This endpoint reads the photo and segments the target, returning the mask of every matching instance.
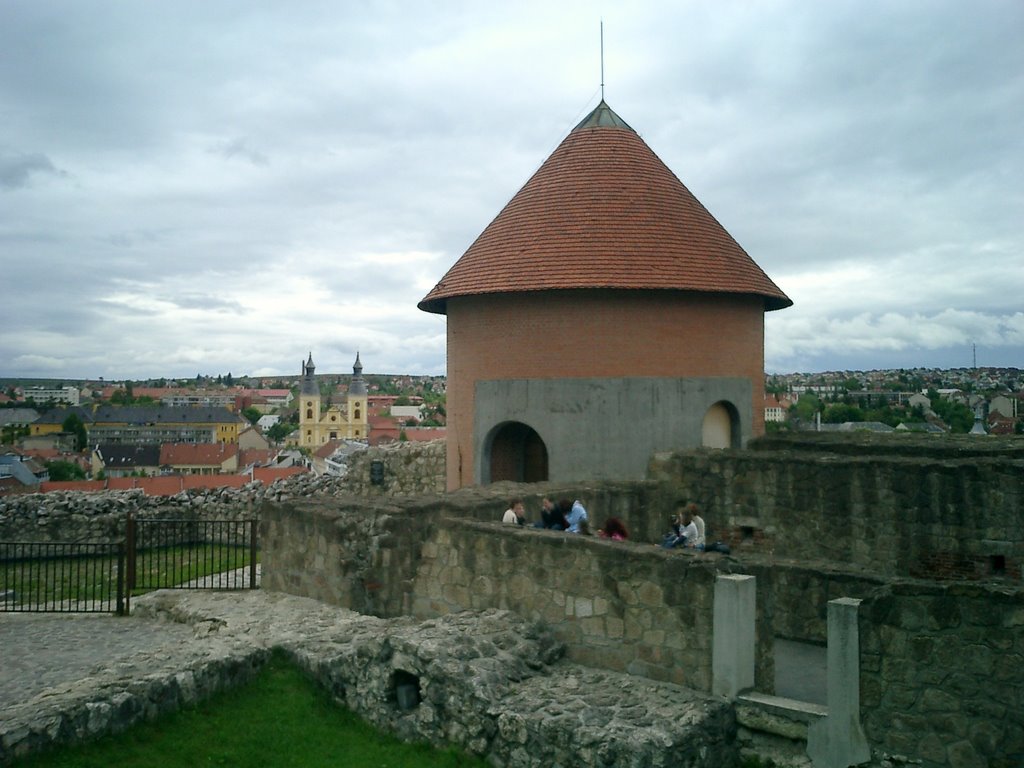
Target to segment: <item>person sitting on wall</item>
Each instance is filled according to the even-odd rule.
[[[602,529],[598,531],[598,535],[604,538],[609,538],[616,541],[624,541],[628,539],[628,530],[622,521],[616,517],[609,517]]]
[[[526,521],[524,507],[522,499],[517,498],[510,501],[510,507],[504,513],[502,520],[502,524],[519,525],[525,525]]]
[[[535,527],[554,530],[563,530],[567,527],[564,515],[560,507],[553,502],[549,497],[543,497],[541,504],[541,520],[534,524]]]
[[[568,506],[569,510],[565,515],[566,527],[567,532],[574,533],[589,532],[587,527],[588,521],[588,516],[586,510],[582,504],[578,499],[570,503],[568,499],[563,499],[559,505],[564,511]]]
[[[699,534],[697,526],[693,519],[693,511],[697,507],[692,503],[679,511],[673,524],[673,530],[668,533],[661,545],[666,548],[674,548],[678,546],[687,547],[693,547],[698,538]]]
[[[705,540],[706,529],[705,522],[699,513],[699,509],[695,503],[690,503],[688,508],[691,513],[691,517],[697,531],[697,535],[692,545],[688,543],[687,546],[691,546],[700,551],[704,551],[706,546],[706,538]]]

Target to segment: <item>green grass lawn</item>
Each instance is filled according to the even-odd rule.
[[[451,750],[440,751],[423,744],[406,744],[373,729],[354,714],[332,703],[328,696],[283,657],[275,656],[252,684],[223,693],[195,707],[93,743],[43,754],[13,764],[18,767],[31,768],[194,768],[198,766],[236,766],[248,768],[315,768],[322,766],[353,768],[486,768],[486,762]]]

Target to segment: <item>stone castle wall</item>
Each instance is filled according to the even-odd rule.
[[[444,441],[402,443],[372,448],[356,453],[350,458],[347,475],[341,477],[300,474],[275,482],[268,487],[258,482],[250,483],[240,488],[191,489],[172,496],[148,496],[141,490],[90,492],[65,491],[29,494],[0,495],[0,541],[47,542],[112,542],[124,539],[126,515],[130,512],[140,519],[151,518],[226,520],[258,518],[264,504],[288,499],[336,497],[386,498],[442,492],[444,484]],[[372,462],[381,462],[383,482],[377,485],[371,478]]]
[[[860,611],[862,720],[875,753],[906,755],[928,766],[1008,766],[1024,752],[1019,724],[1024,721],[1023,588],[1020,583],[1023,472],[1017,454],[959,456],[943,453],[856,456],[789,448],[782,451],[698,452],[655,459],[649,482],[596,484],[574,488],[501,484],[448,494],[402,495],[372,488],[366,464],[366,485],[349,485],[363,472],[353,464],[347,479],[317,478],[273,490],[259,504],[265,588],[313,597],[380,617],[445,615],[462,609],[508,609],[549,623],[572,660],[704,689],[709,678],[710,594],[716,573],[748,573],[757,576],[756,689],[771,693],[773,672],[770,644],[773,636],[824,643],[827,602],[840,596],[863,599]],[[496,523],[510,498],[521,495],[535,518],[541,495],[584,499],[596,529],[611,514],[623,518],[634,535],[626,544],[504,526]],[[732,556],[663,551],[655,547],[677,502],[692,499],[703,505],[711,539],[724,538],[734,546]],[[949,570],[928,565],[943,553],[971,566]],[[411,461],[408,475],[427,470]]]
[[[711,537],[726,540],[735,551],[761,552],[778,558],[828,561],[882,575],[946,579],[1000,579],[1019,584],[1024,576],[1024,460],[1019,449],[1013,455],[957,457],[955,450],[943,456],[870,455],[860,456],[804,451],[691,452],[655,458],[650,476],[659,482],[667,495],[696,501],[705,511]],[[659,528],[656,522],[637,521],[648,537]]]
[[[877,751],[914,757],[927,766],[987,766],[1001,768],[1024,765],[1024,591],[977,584],[923,584],[919,582],[899,582],[877,590],[863,601],[859,610],[861,715],[867,737]]]
[[[712,606],[714,579],[719,573],[747,573],[757,577],[755,689],[771,694],[774,680],[772,641],[775,636],[824,643],[828,600],[850,596],[863,600],[859,614],[861,714],[878,766],[884,754],[905,756],[931,766],[1009,766],[1024,751],[1019,723],[1024,722],[1023,587],[969,582],[936,583],[875,574],[839,563],[783,559],[751,549],[729,556],[663,550],[641,541],[620,542],[502,525],[494,520],[513,487],[494,489],[467,489],[445,496],[378,502],[352,500],[345,504],[310,500],[269,505],[264,514],[264,585],[386,617],[404,615],[426,618],[470,610],[504,609],[548,625],[574,662],[707,691],[711,680]],[[607,491],[610,504],[626,504],[627,490],[619,485]],[[650,486],[634,490],[633,502],[652,499]],[[602,498],[593,487],[580,495]]]

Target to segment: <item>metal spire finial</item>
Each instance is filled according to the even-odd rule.
[[[600,22],[600,58],[601,80],[600,84],[601,92],[601,100],[604,101],[604,55],[603,32],[603,17]]]

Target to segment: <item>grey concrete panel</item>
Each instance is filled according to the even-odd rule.
[[[475,395],[474,432],[474,470],[476,483],[489,482],[490,443],[497,428],[508,422],[522,422],[536,431],[547,446],[550,481],[567,482],[590,480],[636,480],[644,477],[652,453],[700,447],[703,418],[710,407],[721,401],[732,404],[739,416],[738,432],[741,448],[751,438],[753,383],[744,378],[678,378],[638,377],[634,378],[529,379],[476,382]]]

